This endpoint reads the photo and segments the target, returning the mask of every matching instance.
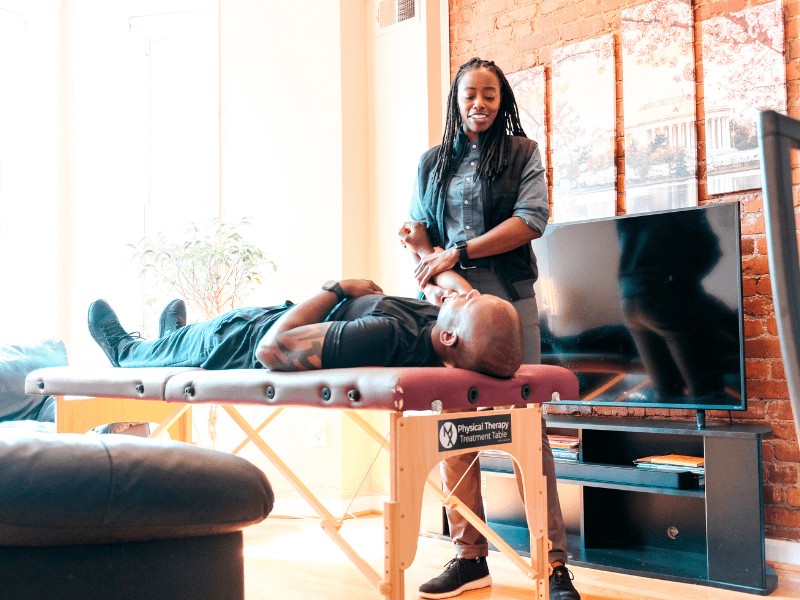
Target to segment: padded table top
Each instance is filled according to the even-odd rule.
[[[523,365],[514,377],[505,380],[466,370],[440,367],[370,367],[292,372],[281,372],[258,369],[212,370],[178,368],[50,367],[31,372],[26,379],[26,394],[109,397],[158,400],[170,402],[284,405],[405,411],[412,410],[465,409],[538,403],[553,400],[556,393],[560,399],[576,399],[578,395],[577,377],[566,368],[550,365]],[[441,401],[441,406],[431,404],[437,400]]]

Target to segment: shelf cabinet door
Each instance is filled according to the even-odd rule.
[[[752,439],[728,437],[705,437],[706,488],[706,508],[707,512],[709,579],[759,589],[766,587],[761,460],[761,442],[754,443]]]

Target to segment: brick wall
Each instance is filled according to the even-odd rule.
[[[746,367],[748,411],[733,414],[734,421],[745,423],[767,423],[775,433],[764,442],[765,520],[768,538],[800,540],[800,476],[798,469],[800,459],[777,334],[767,260],[762,196],[759,191],[711,196],[707,194],[705,178],[705,158],[702,49],[696,41],[698,197],[700,205],[738,200],[741,204]],[[539,65],[545,66],[549,104],[551,54],[554,48],[605,34],[615,34],[617,73],[622,73],[619,43],[621,32],[620,10],[641,4],[641,0],[459,0],[450,0],[450,39],[451,77],[459,66],[474,56],[494,60],[507,74]],[[784,13],[788,106],[788,114],[800,118],[800,0],[783,0]],[[764,0],[694,0],[695,39],[700,40],[700,23],[709,18],[763,4]],[[617,213],[625,214],[622,81],[618,74],[617,89],[616,161],[618,172]],[[595,413],[652,418],[694,419],[694,412],[617,408],[611,409],[593,409]],[[726,411],[708,411],[708,421],[729,419]]]

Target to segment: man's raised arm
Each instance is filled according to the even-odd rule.
[[[432,303],[440,306],[444,298],[462,293],[467,293],[473,288],[469,282],[451,269],[441,273],[427,282],[421,289],[426,298]],[[401,244],[409,250],[415,267],[419,263],[420,259],[436,251],[429,239],[424,224],[416,221],[410,221],[404,223],[398,233]]]
[[[315,295],[291,308],[278,319],[260,341],[256,350],[256,357],[266,368],[278,371],[299,371],[320,369],[323,342],[327,331],[331,323],[324,320],[341,299],[338,293],[332,290],[322,290]],[[339,282],[339,286],[344,297],[356,297],[370,294],[383,293],[381,288],[371,281],[367,280],[348,279]]]

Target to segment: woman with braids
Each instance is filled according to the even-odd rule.
[[[410,210],[410,220],[400,228],[400,242],[410,250],[416,262],[415,275],[420,287],[432,302],[439,303],[453,293],[436,276],[449,271],[459,274],[474,289],[509,300],[518,312],[524,328],[525,363],[539,363],[541,354],[538,312],[533,286],[538,274],[530,242],[542,235],[549,217],[548,191],[538,143],[525,137],[512,89],[500,68],[494,62],[474,58],[460,67],[449,92],[443,142],[422,155]],[[447,511],[450,533],[457,550],[457,557],[448,563],[443,573],[418,588],[423,598],[445,598],[492,584],[486,560],[488,540],[455,511]],[[566,567],[566,537],[557,491],[552,452],[543,431],[544,472],[547,477],[548,534],[553,546],[548,556],[553,569],[549,582],[551,600],[579,600],[580,596],[571,583],[571,574]],[[484,515],[480,485],[480,470],[474,455],[466,454],[440,463],[445,490],[452,491],[479,516]]]

